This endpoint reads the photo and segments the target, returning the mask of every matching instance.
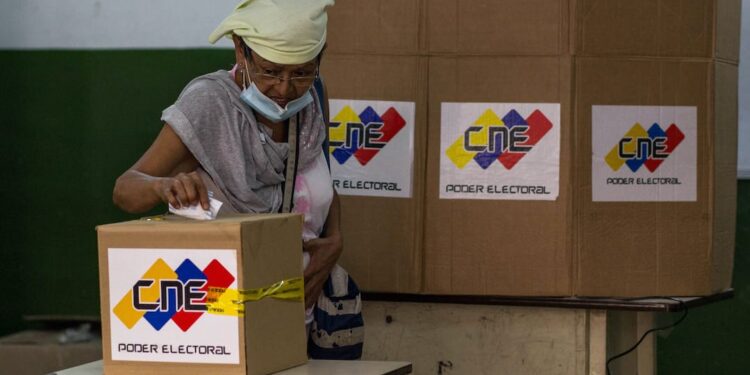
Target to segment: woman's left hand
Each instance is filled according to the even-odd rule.
[[[303,243],[303,249],[310,254],[310,263],[304,272],[305,288],[305,307],[310,308],[318,299],[324,285],[343,250],[342,240],[340,234],[334,234],[327,237],[309,240]]]

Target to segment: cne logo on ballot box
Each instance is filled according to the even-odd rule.
[[[173,270],[163,259],[158,258],[144,274],[122,298],[112,311],[129,330],[143,317],[156,331],[161,330],[170,320],[184,332],[188,331],[192,326],[207,310],[208,288],[227,288],[234,282],[235,278],[219,261],[212,259],[204,269],[200,269],[189,259],[185,259]]]
[[[209,298],[216,298],[215,292],[209,297],[209,291],[222,290],[236,286],[237,267],[235,250],[157,249],[120,249],[110,248],[108,253],[110,288],[110,296],[120,296],[119,300],[111,297],[111,351],[113,360],[205,363],[239,363],[239,347],[238,320],[236,316],[216,315],[209,313]]]

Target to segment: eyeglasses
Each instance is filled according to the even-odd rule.
[[[294,76],[287,78],[279,74],[255,72],[247,69],[249,74],[255,77],[256,81],[261,84],[266,85],[277,85],[284,81],[288,81],[298,89],[307,89],[319,75],[318,65],[316,67],[313,75],[298,76]],[[243,50],[247,63],[248,61],[253,65],[253,70],[259,66],[252,54],[251,49],[243,43]]]
[[[285,78],[283,75],[271,73],[264,73],[253,71],[260,66],[252,58],[248,60],[252,62],[253,70],[248,69],[251,76],[259,83],[265,85],[276,85],[282,83],[283,81],[287,81],[298,89],[307,89],[319,75],[317,66],[313,75],[298,75]]]
[[[294,76],[287,78],[281,75],[253,72],[251,70],[250,75],[254,76],[257,81],[262,84],[269,85],[276,85],[286,81],[298,88],[305,88],[311,85],[318,76],[318,72],[317,69],[314,75],[300,76]]]

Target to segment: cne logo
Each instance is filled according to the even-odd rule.
[[[381,116],[369,105],[358,115],[349,105],[345,105],[330,123],[329,138],[329,152],[338,163],[343,165],[353,156],[363,166],[367,165],[405,126],[406,122],[395,108],[389,107]]]
[[[618,171],[623,165],[627,165],[632,172],[637,172],[643,165],[652,173],[657,170],[661,164],[676,148],[681,143],[685,137],[684,133],[673,123],[665,130],[656,122],[646,131],[640,123],[635,123],[633,126],[617,144],[613,147],[605,157],[604,160],[613,171]]]
[[[472,159],[483,169],[489,168],[496,160],[508,170],[512,169],[552,128],[552,124],[546,116],[539,110],[535,110],[526,118],[522,117],[515,109],[511,109],[501,119],[492,109],[487,109],[474,123],[465,130],[463,135],[447,148],[446,154],[456,167],[463,169]]]
[[[144,319],[158,332],[171,320],[184,332],[188,331],[193,325],[207,310],[207,300],[209,288],[227,288],[235,281],[235,277],[218,261],[214,259],[201,271],[190,259],[185,259],[174,271],[162,258],[156,260],[113,309],[113,313],[128,329],[132,329],[139,320]],[[212,298],[221,296],[212,294]]]

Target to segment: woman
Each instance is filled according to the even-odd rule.
[[[305,296],[308,324],[313,320],[309,352],[313,358],[356,359],[361,355],[362,329],[358,291],[346,273],[335,264],[343,250],[339,222],[339,200],[333,188],[323,149],[327,129],[322,114],[325,101],[318,97],[312,86],[317,77],[326,35],[326,7],[333,5],[333,0],[245,0],[240,3],[208,38],[212,44],[223,36],[231,37],[235,47],[235,67],[229,72],[222,70],[196,78],[186,86],[175,103],[163,111],[164,126],[152,145],[133,166],[117,179],[113,194],[114,203],[127,212],[136,213],[144,212],[163,202],[178,208],[200,204],[204,210],[209,209],[209,195],[223,202],[221,212],[260,213],[291,211],[304,214],[303,247],[305,254]],[[325,327],[347,327],[346,331],[328,332]],[[349,320],[342,325],[340,319]]]

